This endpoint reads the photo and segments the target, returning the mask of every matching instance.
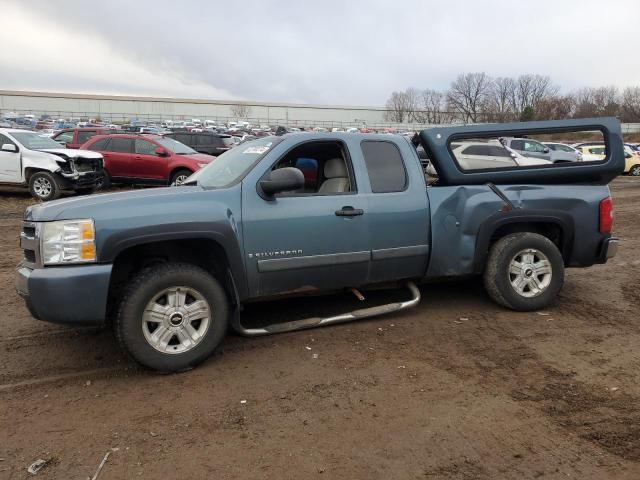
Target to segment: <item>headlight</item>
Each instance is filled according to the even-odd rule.
[[[80,220],[70,220],[50,222],[44,222],[42,225],[41,242],[41,255],[43,263],[47,265],[94,262],[96,261],[95,235],[94,223],[92,219],[84,219]]]
[[[207,166],[209,164],[207,163],[198,163],[198,167],[201,168],[203,168]]]

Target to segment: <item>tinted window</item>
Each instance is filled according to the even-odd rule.
[[[142,155],[152,155],[156,156],[155,150],[158,148],[155,144],[146,140],[136,139],[135,142],[135,153]]]
[[[468,147],[461,152],[462,154],[471,155],[490,155],[489,150],[489,146],[477,145],[473,145]]]
[[[107,138],[103,138],[105,139],[100,139],[96,141],[87,147],[88,150],[97,151],[104,151],[106,146],[109,139]]]
[[[73,132],[62,132],[53,139],[56,141],[62,143],[71,143],[73,140]]]
[[[511,157],[511,153],[507,149],[500,146],[494,145],[490,145],[488,148],[489,155],[496,157]]]
[[[397,192],[404,190],[406,186],[406,174],[400,152],[394,143],[382,141],[363,141],[361,146],[371,185],[372,192],[376,193]]]
[[[85,143],[87,140],[96,135],[97,131],[79,131],[78,134],[78,143],[81,144]]]
[[[197,135],[196,137],[198,146],[199,145],[212,145],[213,143],[213,137],[208,135]]]
[[[516,150],[524,150],[524,142],[521,140],[513,140],[511,143],[511,148],[515,149]]]
[[[192,136],[187,134],[177,134],[170,137],[174,139],[177,141],[186,145],[191,145],[191,140]]]
[[[108,146],[108,151],[114,152],[125,153],[133,153],[133,140],[126,138],[112,138]]]

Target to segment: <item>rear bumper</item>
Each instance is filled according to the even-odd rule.
[[[30,312],[34,318],[49,322],[71,324],[101,324],[105,322],[110,277],[112,268],[112,264],[37,268],[33,269],[21,264],[16,270],[16,290],[23,297]]]
[[[605,240],[602,245],[599,258],[599,263],[606,263],[609,259],[614,257],[616,255],[619,243],[619,239],[616,237],[612,237]]]

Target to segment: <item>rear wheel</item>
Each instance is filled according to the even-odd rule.
[[[633,176],[640,176],[640,165],[635,165],[629,170],[629,174]]]
[[[189,170],[185,169],[181,169],[181,170],[176,171],[172,176],[170,180],[170,184],[174,185],[181,185],[192,173],[194,173]]]
[[[54,200],[60,196],[60,189],[53,175],[49,172],[41,171],[42,172],[37,172],[32,175],[29,180],[29,187],[31,195],[36,199],[44,201]]]
[[[229,306],[226,294],[218,281],[204,270],[191,264],[169,263],[154,266],[141,271],[130,283],[120,304],[114,327],[120,344],[131,357],[145,367],[162,372],[175,372],[193,368],[214,353],[225,336],[229,318]]]
[[[555,244],[541,234],[528,233],[515,233],[502,238],[491,247],[484,274],[484,283],[487,291],[494,301],[508,308],[520,311],[529,311],[544,308],[556,297],[564,282],[564,264],[562,256]]]

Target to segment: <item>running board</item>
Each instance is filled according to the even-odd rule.
[[[257,328],[246,328],[242,326],[239,315],[237,315],[232,325],[235,331],[241,335],[250,337],[261,336],[307,329],[353,321],[411,308],[417,305],[421,299],[420,291],[413,282],[407,282],[406,286],[412,294],[412,299],[402,302],[396,302],[380,306],[361,309],[335,316],[322,318],[317,317],[269,325],[265,327]]]

